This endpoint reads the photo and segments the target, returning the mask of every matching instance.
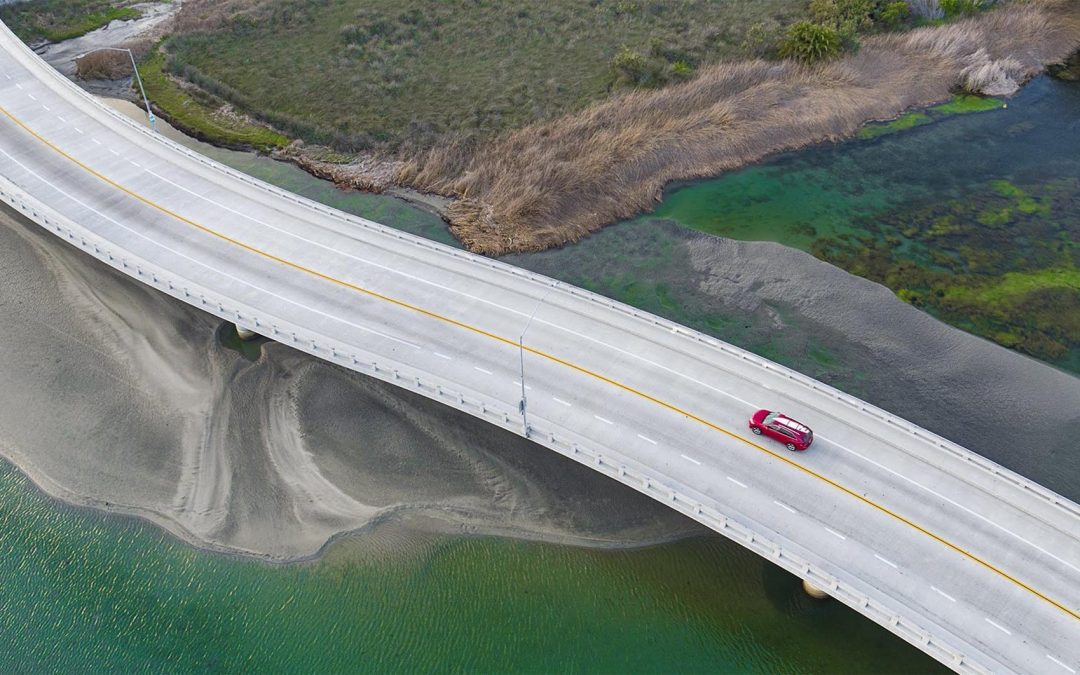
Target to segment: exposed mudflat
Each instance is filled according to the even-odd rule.
[[[255,361],[222,346],[219,320],[126,278],[5,210],[0,218],[0,450],[49,493],[68,501],[144,516],[197,545],[284,560],[315,555],[333,536],[394,518],[438,530],[501,533],[521,537],[599,545],[646,543],[701,531],[700,526],[636,492],[542,448],[437,404],[268,341]]]

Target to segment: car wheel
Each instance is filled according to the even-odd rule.
[[[760,435],[762,434],[762,430],[760,428],[756,427],[751,427],[751,431],[756,435]]]
[[[787,443],[786,446],[789,451],[796,451],[796,446],[792,443]]]

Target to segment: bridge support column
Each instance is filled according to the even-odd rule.
[[[810,597],[821,600],[829,597],[828,593],[821,589],[815,586],[805,578],[802,582],[803,589]]]
[[[239,324],[235,324],[236,329],[238,337],[242,340],[247,341],[251,340],[259,336],[258,334],[251,330],[241,326]]]

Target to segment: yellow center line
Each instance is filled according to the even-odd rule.
[[[592,370],[532,347],[520,345],[524,351],[568,368],[651,402],[723,434],[831,486],[878,511],[891,517],[938,542],[1024,589],[1079,621],[1080,614],[978,556],[951,542],[907,518],[847,487],[783,455],[677,406]],[[254,254],[334,284],[485,337],[515,348],[519,348],[519,342],[424,308],[331,276],[264,251],[185,217],[127,188],[97,171],[50,142],[0,105],[0,112],[27,133],[63,157],[103,182],[156,210],[205,233]]]

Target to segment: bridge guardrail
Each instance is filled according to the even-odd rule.
[[[115,250],[110,242],[63,216],[0,175],[0,200],[72,245],[115,268],[163,292],[228,321],[234,321],[282,343],[331,362],[411,390],[523,436],[516,402],[489,401],[480,393],[413,368],[403,363],[381,361],[371,353],[350,347],[302,327],[264,315],[245,305],[217,297],[212,291],[127,252]],[[991,671],[891,605],[864,592],[858,583],[844,579],[809,560],[809,554],[777,535],[761,534],[764,527],[743,516],[738,517],[722,513],[685,488],[674,488],[618,453],[591,449],[575,439],[571,431],[534,418],[542,425],[530,425],[530,439],[562,455],[593,468],[677,510],[804,579],[959,672],[985,674]]]

